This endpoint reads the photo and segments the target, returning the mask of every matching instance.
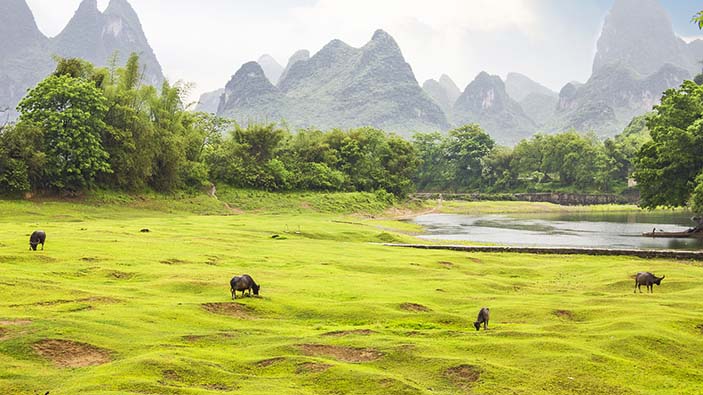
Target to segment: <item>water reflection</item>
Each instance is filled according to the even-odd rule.
[[[442,214],[434,214],[417,217],[412,221],[426,228],[426,234],[420,237],[430,240],[460,240],[505,245],[618,248],[659,249],[673,249],[692,250],[703,249],[703,239],[663,239],[642,237],[641,234],[655,229],[669,232],[685,230],[693,225],[690,219],[690,214],[662,212],[652,213],[629,212],[629,213],[606,212],[602,213],[533,214],[490,215],[474,216]]]

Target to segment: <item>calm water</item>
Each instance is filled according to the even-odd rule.
[[[571,213],[569,214],[516,214],[469,216],[465,215],[433,214],[418,217],[411,221],[423,226],[427,231],[421,238],[432,240],[456,240],[480,242],[502,245],[533,246],[658,249],[703,249],[703,239],[655,239],[640,236],[644,232],[650,232],[654,229],[666,231],[684,231],[693,225],[690,213]]]

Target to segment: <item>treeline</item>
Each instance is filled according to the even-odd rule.
[[[572,131],[551,135],[537,135],[522,141],[514,148],[499,146],[477,125],[470,125],[451,131],[445,136],[439,133],[414,135],[413,144],[421,160],[421,165],[415,180],[418,189],[424,191],[454,191],[458,192],[477,191],[497,193],[508,192],[574,191],[583,192],[622,192],[627,186],[637,151],[649,139],[644,116],[634,120],[622,134],[612,139],[602,141],[592,134],[585,135]]]
[[[196,190],[206,188],[212,183],[267,190],[382,191],[401,196],[413,191],[471,191],[504,192],[562,190],[609,192],[625,189],[636,151],[648,139],[643,119],[637,120],[622,136],[602,142],[594,136],[570,132],[554,135],[538,135],[511,148],[498,146],[478,125],[467,125],[443,135],[438,133],[418,134],[410,141],[374,128],[323,131],[309,129],[291,133],[286,128],[272,124],[243,127],[212,115],[188,112],[184,101],[188,86],[164,84],[160,89],[142,85],[139,58],[133,54],[123,68],[98,68],[80,59],[57,59],[56,71],[30,91],[19,105],[19,121],[0,130],[0,190],[14,192],[34,191],[77,192],[94,187],[130,191],[150,189],[166,192],[185,189]]]
[[[204,188],[212,182],[270,190],[385,191],[396,195],[406,194],[413,189],[412,179],[419,162],[412,145],[399,137],[369,128],[324,133],[316,130],[304,130],[294,135],[277,125],[253,125],[243,128],[226,120],[202,113],[189,113],[184,103],[185,87],[164,83],[160,90],[140,84],[141,74],[138,57],[132,54],[124,68],[98,68],[80,59],[58,59],[56,71],[30,91],[18,106],[20,117],[18,122],[0,131],[0,190],[15,192],[34,190],[65,192],[75,192],[96,187],[134,191],[150,188],[159,191]]]

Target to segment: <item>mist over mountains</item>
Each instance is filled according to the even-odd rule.
[[[571,82],[556,93],[516,70],[503,79],[485,70],[462,89],[447,74],[420,84],[397,43],[387,32],[378,29],[364,46],[356,48],[334,39],[315,54],[300,49],[284,65],[269,54],[239,67],[224,87],[201,97],[196,109],[234,119],[240,123],[285,121],[291,129],[314,127],[322,129],[371,126],[409,136],[414,132],[446,131],[467,123],[478,123],[500,144],[511,145],[538,132],[551,133],[572,129],[582,132],[592,131],[602,137],[612,136],[622,131],[633,117],[649,111],[658,102],[662,92],[699,73],[703,56],[703,39],[687,43],[674,33],[670,17],[657,0],[616,0],[604,22],[594,58],[591,77],[583,83]],[[99,11],[96,0],[84,0],[61,32],[51,39],[41,33],[25,0],[1,0],[0,5],[0,106],[14,107],[28,90],[53,70],[52,55],[83,58],[101,66],[107,66],[115,52],[121,65],[132,52],[138,53],[144,66],[143,83],[157,85],[164,80],[162,69],[144,33],[138,16],[127,0],[111,0],[104,12]]]
[[[293,56],[279,80],[265,94],[240,88],[248,83],[240,72],[228,84],[216,114],[236,118],[239,122],[286,119],[292,127],[336,127],[369,126],[385,128],[407,136],[416,131],[439,131],[469,123],[478,123],[500,144],[511,145],[538,132],[551,133],[572,129],[583,132],[592,131],[604,138],[620,133],[633,117],[651,110],[666,89],[676,86],[700,72],[699,60],[703,59],[703,41],[685,42],[674,33],[669,16],[657,0],[616,0],[604,23],[594,60],[592,76],[584,83],[570,82],[557,93],[519,73],[509,73],[505,80],[483,71],[461,91],[447,74],[436,80],[426,80],[421,87],[426,95],[419,94],[411,68],[399,67],[406,64],[397,45],[376,48],[377,58],[394,59],[388,63],[380,62],[372,67],[376,74],[358,67],[349,67],[352,49],[337,39],[315,55],[319,58],[312,62],[306,50]],[[325,75],[324,79],[289,76],[298,61],[309,76]],[[200,110],[212,110],[213,93],[202,96]],[[353,85],[356,99],[348,102],[343,99]],[[366,80],[366,90],[359,90],[357,81]],[[441,115],[427,101],[427,96],[442,111]],[[403,87],[391,91],[391,80]],[[400,111],[408,104],[411,111]],[[380,115],[378,109],[389,109]],[[388,41],[393,39],[385,33]]]

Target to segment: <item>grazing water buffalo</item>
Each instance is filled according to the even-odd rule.
[[[255,283],[251,276],[245,274],[241,276],[234,276],[230,282],[232,298],[233,300],[236,299],[236,291],[242,291],[242,298],[244,296],[245,291],[249,290],[249,295],[250,297],[253,289],[253,294],[259,296],[260,285]]]
[[[646,285],[648,292],[653,293],[653,284],[660,285],[661,281],[666,277],[662,276],[660,279],[653,274],[649,272],[638,272],[635,278],[635,287],[634,292],[636,293],[638,289],[642,293],[641,289],[641,285]]]
[[[46,239],[46,234],[44,231],[38,230],[32,233],[29,240],[30,250],[37,251],[37,247],[40,243],[42,246],[42,250],[44,250],[44,246]]]
[[[480,311],[478,315],[477,321],[473,324],[476,330],[479,331],[480,329],[481,324],[483,324],[484,328],[484,330],[487,330],[487,328],[490,316],[490,312],[489,308],[485,307],[483,307]]]

